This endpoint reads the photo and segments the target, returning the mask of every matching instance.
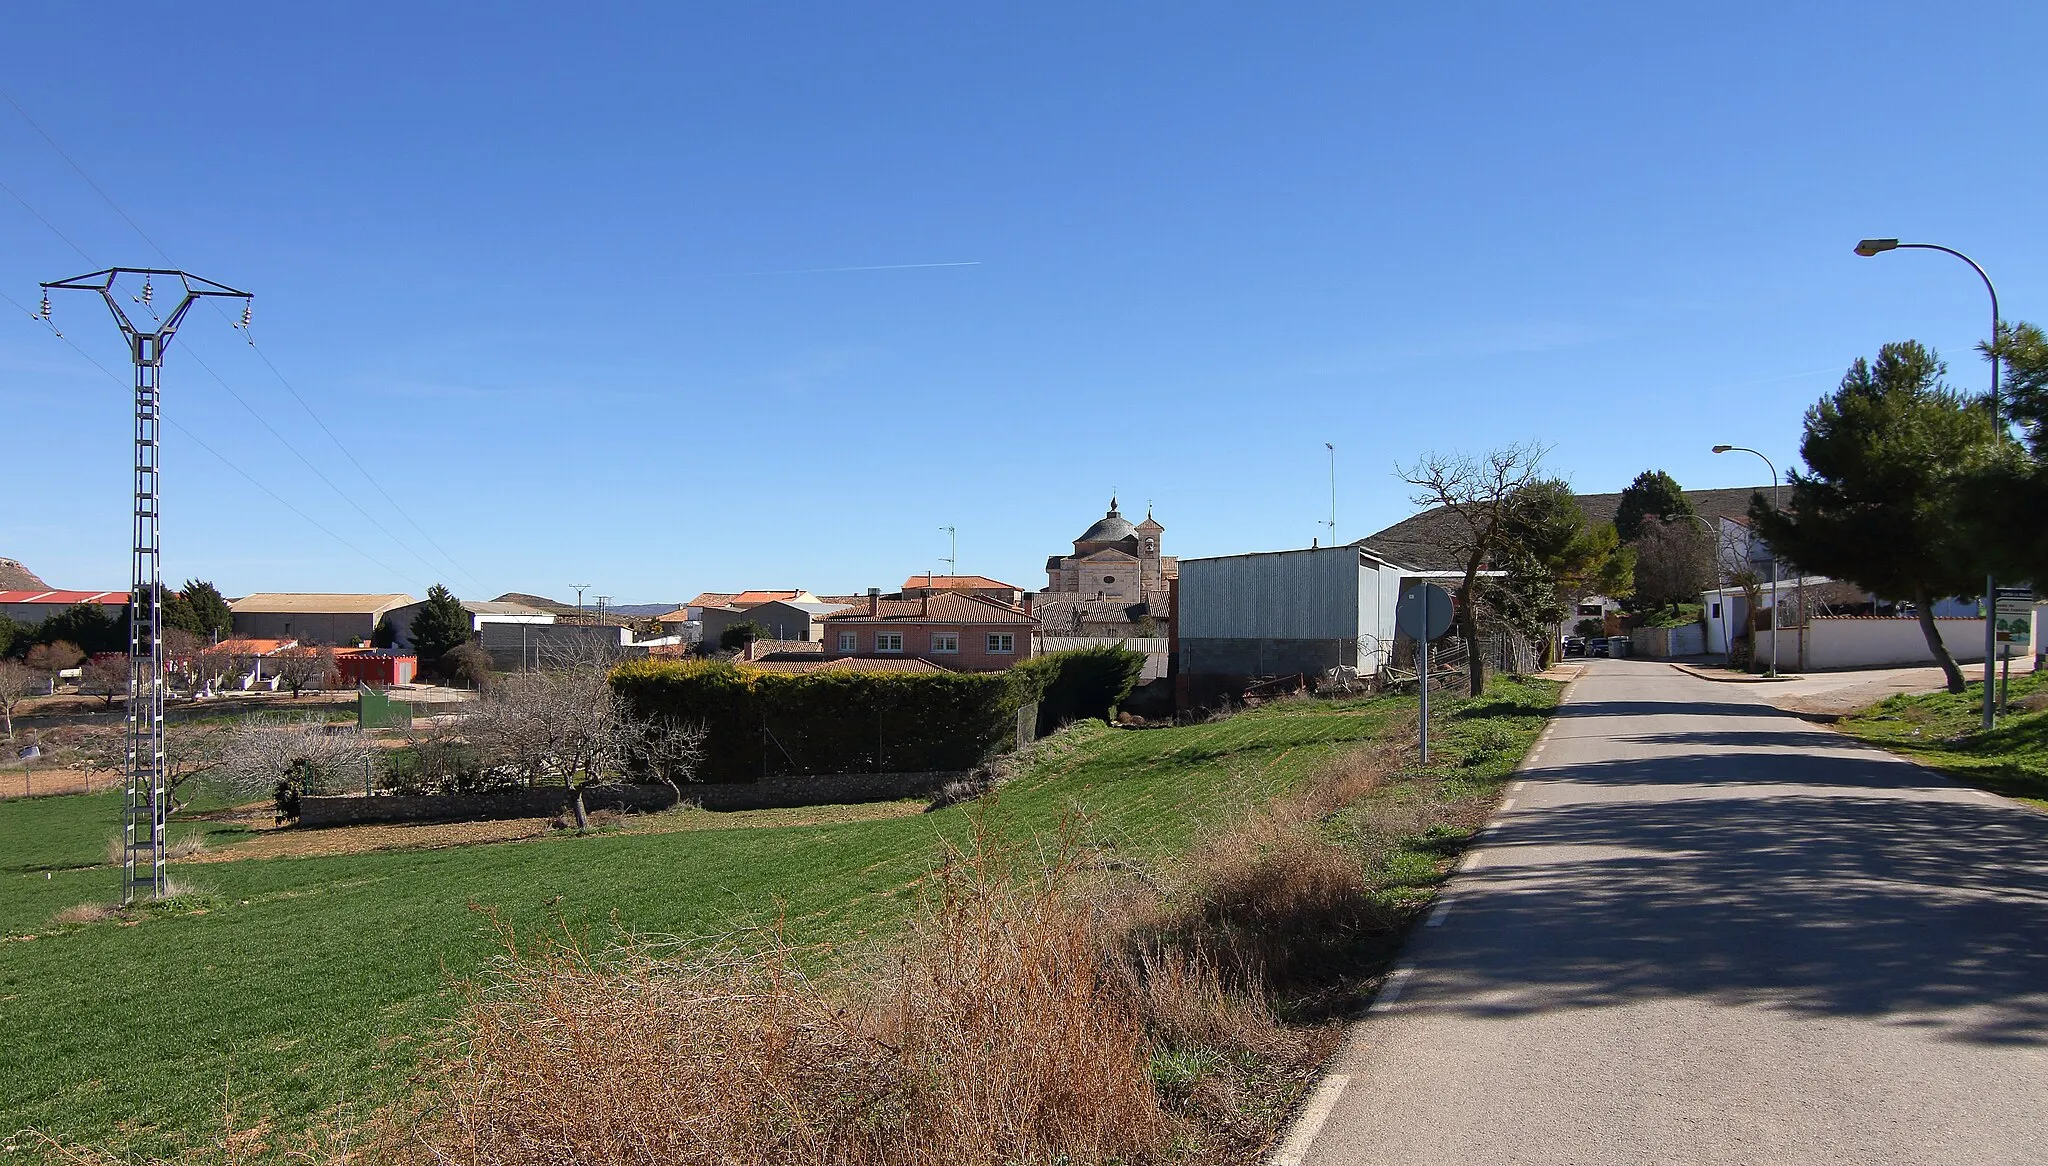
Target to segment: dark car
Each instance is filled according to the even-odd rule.
[[[1595,637],[1589,642],[1588,655],[1595,657],[1606,657],[1610,656],[1608,639],[1603,637]]]
[[[1587,652],[1587,643],[1583,637],[1574,635],[1564,637],[1561,643],[1561,652],[1564,657],[1578,657],[1585,656]]]

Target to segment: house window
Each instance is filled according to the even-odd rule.
[[[1718,601],[1711,605],[1711,618],[1718,619],[1721,617],[1721,605]]]
[[[1603,605],[1598,603],[1581,603],[1578,607],[1578,614],[1582,617],[1599,617],[1603,615]]]
[[[935,654],[954,654],[959,652],[958,633],[933,633],[931,640],[931,651]]]
[[[903,649],[903,638],[901,633],[877,632],[875,651],[879,653],[889,652],[900,653]]]
[[[1102,581],[1106,584],[1113,584],[1115,581],[1115,577],[1111,575],[1105,575]]]
[[[855,632],[842,631],[838,633],[837,642],[839,651],[851,653],[857,651],[858,636]]]
[[[992,633],[987,635],[987,651],[991,654],[1009,654],[1014,652],[1014,635],[1009,633]]]

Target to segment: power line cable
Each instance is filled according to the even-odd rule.
[[[97,262],[71,239],[46,218],[20,194],[2,181],[0,187],[26,210],[61,240],[73,249],[90,265],[97,266]]]
[[[305,513],[215,449],[196,434],[173,419],[166,416],[163,420],[257,489],[310,526],[359,556],[393,575],[401,578],[407,574],[362,549]],[[0,298],[48,326],[51,333],[116,384],[125,386],[126,382],[47,321],[4,293],[0,293]]]
[[[487,590],[482,581],[462,567],[458,559],[441,547],[360,462],[255,342],[253,335],[245,332],[249,345],[317,426],[385,501],[439,554],[449,567],[481,590]],[[173,259],[10,94],[0,88],[0,95],[49,145],[168,266],[177,267]],[[278,440],[397,545],[436,573],[440,570],[387,529],[315,467],[312,462],[263,419],[246,401],[229,387],[228,392]],[[10,194],[90,263],[96,262],[10,188]],[[226,382],[201,360],[201,366],[227,389]],[[225,319],[230,319],[218,303],[210,306]]]

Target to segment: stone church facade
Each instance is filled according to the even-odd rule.
[[[1112,498],[1108,512],[1074,540],[1072,554],[1048,557],[1046,589],[1037,600],[1037,609],[1047,634],[1134,634],[1146,622],[1157,626],[1161,635],[1172,615],[1169,582],[1177,573],[1177,559],[1162,553],[1163,526],[1148,512],[1144,520],[1134,525],[1119,512],[1117,499]]]

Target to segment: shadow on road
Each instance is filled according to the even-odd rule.
[[[1461,926],[1440,933],[1430,957],[1433,1008],[1492,1015],[1607,1006],[1677,995],[1813,1015],[1876,1017],[1935,1030],[1944,1040],[2048,1046],[2048,817],[2003,803],[1913,796],[1951,788],[1926,771],[1886,760],[1826,731],[1793,729],[1784,714],[1752,704],[1589,702],[1560,710],[1566,719],[1673,713],[1772,718],[1754,731],[1710,726],[1613,739],[1672,747],[1664,755],[1544,769],[1535,778],[1584,787],[1580,800],[1513,813],[1488,837],[1486,868],[1464,881],[1456,909]],[[1604,802],[1605,790],[1650,786],[1641,797]],[[1714,753],[1710,746],[1762,748],[1771,752]]]

